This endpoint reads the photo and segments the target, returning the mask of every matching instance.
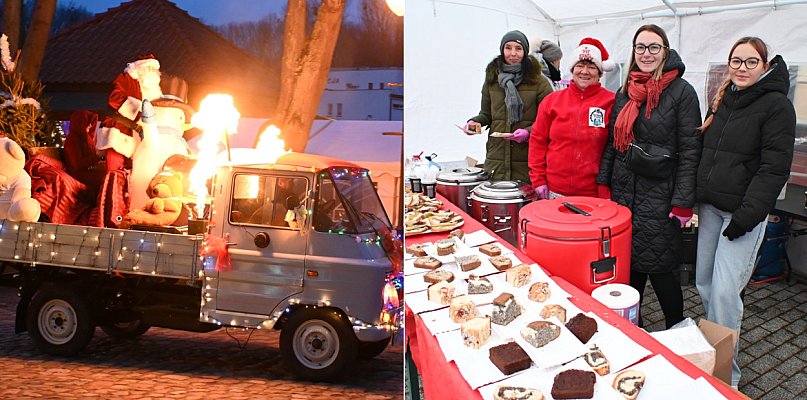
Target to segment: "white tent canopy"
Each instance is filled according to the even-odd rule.
[[[630,54],[632,37],[639,26],[652,23],[664,28],[674,49],[678,51],[687,67],[684,76],[698,91],[702,111],[706,106],[706,79],[710,64],[725,63],[732,44],[741,36],[759,36],[768,43],[772,54],[781,54],[789,65],[807,63],[807,23],[807,0],[757,1],[727,0],[700,1],[656,0],[543,1],[539,0],[407,0],[405,24],[405,154],[410,156],[423,150],[436,153],[441,161],[460,160],[469,155],[481,161],[485,154],[485,136],[468,137],[453,125],[462,125],[479,111],[485,66],[497,55],[501,37],[505,32],[516,29],[525,33],[533,46],[536,38],[548,39],[559,43],[565,55],[570,54],[582,38],[589,36],[601,39],[615,63],[627,63]],[[624,79],[622,71],[616,70],[607,80]],[[560,69],[568,75],[570,66],[565,57]],[[801,82],[807,74],[799,70]],[[799,115],[800,121],[807,117]]]

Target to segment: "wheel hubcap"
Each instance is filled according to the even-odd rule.
[[[64,344],[70,341],[74,337],[77,327],[77,318],[76,313],[72,306],[63,300],[56,299],[48,302],[40,309],[38,321],[38,325],[39,331],[44,339],[53,344]]]
[[[340,345],[337,332],[330,324],[320,320],[309,320],[300,325],[295,331],[293,348],[296,358],[304,365],[308,368],[315,369],[322,369],[331,365],[336,359],[339,354]]]

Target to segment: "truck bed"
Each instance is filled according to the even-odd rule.
[[[35,265],[48,265],[71,268],[103,271],[111,274],[117,273],[188,279],[198,279],[198,271],[200,267],[199,249],[202,238],[198,236],[131,230],[127,230],[36,222],[34,223],[0,220],[0,261],[5,261]]]

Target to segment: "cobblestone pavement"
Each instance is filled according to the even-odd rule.
[[[96,398],[105,399],[251,399],[361,399],[366,400],[401,399],[403,391],[402,364],[402,345],[393,345],[375,359],[358,361],[338,384],[313,383],[295,379],[282,362],[278,346],[279,331],[258,331],[230,330],[229,334],[223,329],[208,333],[194,333],[154,328],[136,340],[113,340],[98,329],[94,339],[81,355],[71,358],[61,358],[42,354],[35,349],[26,333],[14,334],[14,322],[17,299],[15,288],[0,287],[0,399],[46,399]]]

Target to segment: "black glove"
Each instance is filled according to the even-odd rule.
[[[744,235],[747,231],[738,224],[732,219],[729,224],[726,228],[721,234],[726,237],[731,241],[740,237]]]

